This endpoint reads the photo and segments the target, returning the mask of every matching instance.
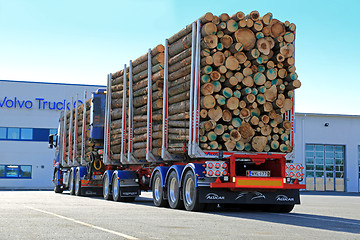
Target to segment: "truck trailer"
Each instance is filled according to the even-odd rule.
[[[132,201],[144,191],[152,191],[154,205],[159,207],[168,206],[175,209],[184,208],[191,211],[202,211],[205,207],[220,204],[232,204],[257,206],[261,209],[278,212],[290,212],[296,204],[300,204],[299,189],[305,189],[305,185],[300,183],[303,179],[303,167],[293,160],[294,128],[294,89],[300,86],[294,67],[294,25],[287,22],[283,23],[273,18],[270,12],[261,18],[254,10],[247,16],[239,12],[231,16],[223,14],[218,17],[208,13],[173,36],[135,60],[121,70],[107,76],[107,88],[93,93],[91,99],[67,112],[62,112],[56,140],[56,153],[54,173],[55,192],[69,190],[70,194],[83,195],[103,194],[104,199],[118,201]],[[269,33],[256,25],[248,26],[250,20],[268,29]],[[49,144],[53,144],[54,138],[50,137]]]

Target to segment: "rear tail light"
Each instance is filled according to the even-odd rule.
[[[205,171],[204,172],[207,177],[218,177],[225,176],[228,174],[227,163],[224,161],[206,161],[204,167],[205,167]]]
[[[99,151],[98,149],[98,154],[101,155],[103,154],[103,150],[101,148]]]
[[[221,166],[222,165],[218,162],[216,163],[215,164],[215,168],[219,169]]]

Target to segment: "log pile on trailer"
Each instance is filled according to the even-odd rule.
[[[286,21],[282,22],[273,18],[272,14],[268,13],[261,17],[256,10],[246,16],[242,11],[230,16],[226,13],[216,16],[208,12],[198,20],[200,28],[199,36],[196,36],[196,24],[190,24],[167,40],[165,46],[159,45],[150,51],[151,63],[148,59],[150,54],[145,54],[111,76],[111,119],[109,144],[113,159],[121,160],[121,156],[128,152],[136,159],[144,159],[147,155],[147,148],[156,157],[164,158],[164,148],[171,154],[177,155],[185,153],[192,141],[192,136],[196,135],[197,143],[203,151],[283,152],[288,153],[292,151],[291,135],[293,124],[289,116],[293,110],[294,89],[299,88],[301,84],[295,71],[294,56],[295,24]],[[197,110],[201,119],[196,123],[192,117]],[[151,90],[149,94],[148,74],[151,74]],[[150,95],[152,99],[150,106],[147,100]],[[198,97],[198,110],[194,101]],[[193,128],[199,129],[196,133],[191,133]],[[194,82],[193,78],[199,78],[199,83]],[[164,78],[166,78],[166,88],[164,91]],[[150,113],[152,122],[148,123]],[[131,162],[128,155],[127,163]],[[149,148],[149,138],[152,140]],[[199,65],[199,70],[194,69]]]
[[[85,156],[89,156],[90,152],[94,151],[95,146],[100,146],[102,143],[97,143],[90,141],[90,107],[91,99],[88,99],[85,104],[78,105],[66,113],[66,137],[65,160],[69,166],[73,160],[80,164],[81,158],[82,148],[82,144],[84,144],[84,159],[86,159]],[[83,118],[85,115],[85,125],[84,132],[85,136],[83,136]],[[71,140],[71,145],[73,149],[69,149],[69,144]],[[83,111],[84,105],[86,106],[86,112]],[[71,130],[71,138],[68,136]],[[75,119],[75,114],[77,116]]]
[[[123,109],[122,102],[129,102],[124,100],[123,90],[124,84],[124,75],[128,83],[131,74],[132,80],[132,101],[134,110],[132,118],[133,122],[133,156],[138,159],[144,159],[146,155],[145,149],[146,149],[147,138],[146,134],[147,130],[147,115],[148,109],[147,105],[148,95],[148,54],[145,54],[131,62],[131,68],[126,66],[124,70],[119,71],[112,75],[111,88],[111,110],[112,108],[110,132],[111,138],[110,144],[113,155],[113,159],[120,159],[120,155],[122,146],[121,142],[122,136],[122,117],[129,118],[128,105]],[[164,45],[157,45],[151,52],[151,62],[152,100],[153,122],[153,146],[152,153],[156,156],[161,156],[161,140],[163,95],[164,61]],[[128,100],[130,86],[127,86],[126,97]],[[129,126],[125,120],[126,134]],[[128,150],[128,143],[124,152]]]
[[[202,24],[201,35],[200,107],[200,113],[201,119],[199,132],[200,138],[200,147],[205,150],[268,152],[291,152],[290,135],[292,125],[289,120],[284,120],[284,115],[293,108],[294,89],[299,88],[301,84],[295,72],[294,55],[295,25],[287,21],[281,22],[268,13],[261,18],[257,11],[252,11],[249,15],[239,12],[231,16],[227,14],[222,14],[218,17],[210,13],[200,18]],[[169,39],[169,118],[176,114],[186,117],[189,110],[190,90],[190,59],[187,54],[191,49],[191,35],[188,27]],[[183,121],[172,124],[169,119],[169,142],[187,143],[188,129],[187,122]],[[181,74],[173,74],[171,70],[171,60],[185,57],[180,70]],[[180,153],[184,150],[180,148],[172,148],[170,143],[169,152]],[[170,133],[179,133],[174,139]],[[175,38],[176,42],[171,41]]]

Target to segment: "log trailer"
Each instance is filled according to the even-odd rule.
[[[204,122],[208,117],[200,114],[206,107],[202,90],[205,75],[203,53],[206,48],[202,30],[208,16],[188,26],[173,37],[166,40],[162,51],[158,46],[136,60],[132,61],[120,71],[107,76],[107,89],[94,94],[90,103],[91,107],[89,135],[93,143],[91,151],[85,152],[86,136],[75,142],[71,134],[79,132],[70,125],[66,126],[67,114],[62,112],[58,136],[57,157],[54,174],[55,193],[67,189],[71,194],[82,195],[97,193],[101,190],[104,199],[118,201],[132,201],[144,191],[152,191],[154,205],[159,207],[168,206],[175,209],[184,208],[191,211],[202,211],[207,206],[214,206],[218,204],[247,204],[275,212],[290,212],[296,204],[300,204],[299,189],[305,189],[305,185],[300,183],[303,179],[303,166],[293,161],[294,127],[294,97],[292,92],[291,99],[292,106],[285,111],[279,108],[276,112],[283,122],[290,123],[286,131],[288,138],[283,139],[287,146],[280,149],[278,145],[260,147],[263,137],[255,138],[255,132],[261,134],[263,129],[242,131],[236,124],[246,126],[254,125],[250,117],[258,117],[255,111],[251,111],[251,116],[236,121],[228,130],[239,129],[242,138],[237,141],[238,136],[234,135],[223,144],[227,148],[202,144]],[[94,138],[95,119],[98,115],[94,113],[103,113],[103,132]],[[182,84],[187,84],[182,93],[186,97],[176,101],[169,93]],[[84,106],[73,109],[70,115],[70,124],[73,117],[83,115],[83,122],[86,117],[86,101]],[[174,58],[189,59],[189,63],[175,68]],[[293,84],[296,79],[287,78],[286,90]],[[100,97],[105,100],[105,104],[96,104],[95,98]],[[81,142],[81,155],[74,151]],[[161,54],[165,60],[156,62]],[[272,141],[271,137],[265,137],[266,143]],[[83,125],[82,136],[87,131]],[[161,99],[162,106],[155,105]],[[137,102],[140,96],[142,103]],[[272,88],[271,82],[267,89]],[[229,147],[233,141],[234,147]],[[179,51],[176,47],[181,46]]]

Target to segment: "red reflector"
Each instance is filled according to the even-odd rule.
[[[211,176],[215,173],[211,170],[209,170],[208,173],[209,176]]]
[[[103,150],[98,150],[98,152],[101,156],[103,154]]]
[[[215,168],[220,168],[220,166],[221,166],[219,162],[218,161],[215,165]]]
[[[223,176],[227,175],[227,171],[225,170],[223,170],[222,175],[225,175]]]
[[[214,163],[210,162],[207,164],[208,168],[213,168],[213,164]]]
[[[220,176],[221,173],[220,170],[216,170],[215,173],[216,176]]]

